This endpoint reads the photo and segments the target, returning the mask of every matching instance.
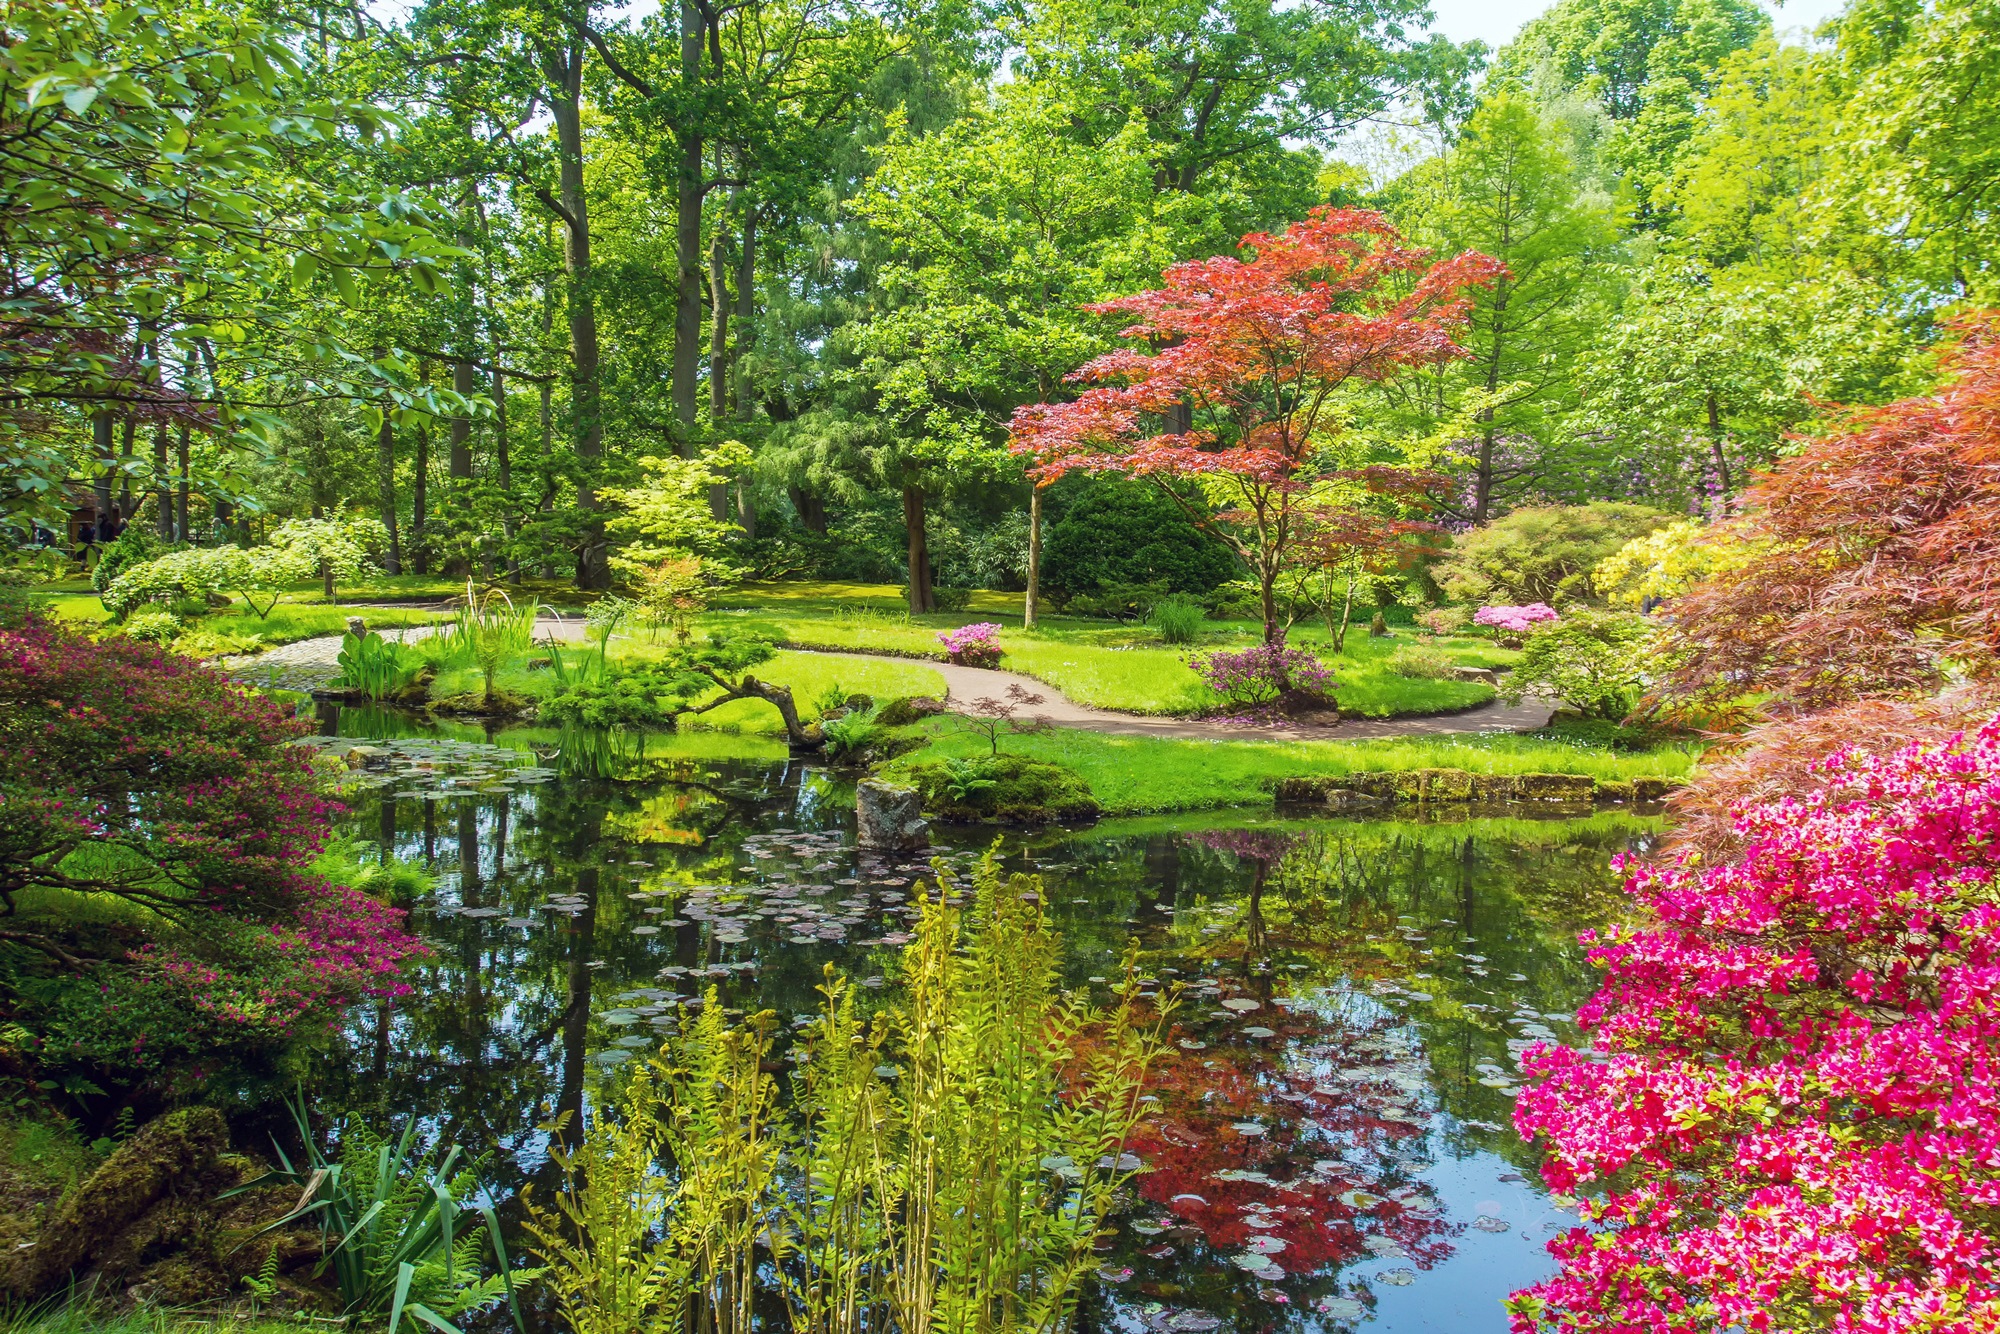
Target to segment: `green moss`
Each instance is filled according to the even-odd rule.
[[[970,761],[944,761],[913,765],[903,772],[920,792],[926,812],[948,820],[1029,824],[1096,818],[1101,808],[1080,775],[1063,765],[1011,754]]]

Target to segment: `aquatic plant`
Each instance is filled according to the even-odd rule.
[[[386,1320],[389,1334],[410,1330],[459,1334],[449,1318],[505,1301],[517,1331],[523,1329],[514,1284],[534,1278],[534,1271],[517,1271],[510,1265],[495,1212],[456,1145],[419,1150],[415,1115],[393,1142],[351,1115],[340,1125],[338,1157],[329,1159],[320,1149],[301,1098],[289,1104],[308,1159],[299,1167],[274,1143],[280,1167],[222,1195],[224,1199],[278,1183],[302,1189],[296,1205],[257,1236],[302,1224],[316,1225],[328,1246],[318,1272],[331,1270],[351,1326]],[[490,1252],[496,1265],[491,1276],[484,1274],[484,1257]],[[458,1221],[467,1213],[482,1221],[467,1228]]]
[[[423,654],[412,646],[392,641],[378,634],[357,636],[350,632],[343,635],[336,662],[341,674],[328,684],[334,687],[356,690],[376,701],[394,699],[418,684],[428,664]]]
[[[752,1303],[763,1283],[783,1302],[795,1334],[855,1334],[874,1329],[1055,1331],[1068,1319],[1116,1195],[1137,1165],[1125,1148],[1141,1118],[1140,1084],[1158,1049],[1158,1020],[1144,1017],[1131,973],[1115,1007],[1096,1010],[1057,991],[1058,941],[1043,919],[1039,878],[1002,876],[991,853],[974,869],[972,901],[966,911],[926,898],[915,938],[904,950],[900,996],[871,1020],[858,1013],[850,986],[829,968],[787,1106],[768,1072],[776,1024],[767,1012],[731,1028],[712,989],[696,1021],[628,1080],[614,1111],[595,1115],[574,1148],[554,1151],[563,1179],[553,1206],[528,1200],[528,1226],[558,1308],[575,1334],[617,1334],[644,1328],[750,1334]]]
[[[1556,1191],[1585,1195],[1588,1222],[1550,1245],[1563,1271],[1512,1299],[1515,1331],[1943,1331],[1970,1334],[2000,1325],[2000,1243],[1991,1226],[2000,1189],[2000,914],[1992,900],[2000,859],[2000,717],[1970,736],[1914,744],[1880,756],[1842,750],[1823,762],[1821,791],[1739,805],[1734,853],[1641,868],[1628,887],[1659,925],[1606,932],[1591,951],[1608,979],[1578,1017],[1594,1034],[1592,1053],[1542,1046],[1523,1063],[1536,1082],[1517,1103],[1516,1126],[1546,1144],[1544,1176]]]

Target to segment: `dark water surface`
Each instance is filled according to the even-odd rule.
[[[1516,1052],[1538,1039],[1574,1037],[1571,1015],[1595,983],[1574,936],[1618,910],[1613,855],[1647,845],[1657,822],[1636,816],[1439,823],[1279,820],[1267,812],[1233,811],[1004,835],[1004,866],[1043,875],[1073,986],[1101,988],[1135,938],[1146,975],[1186,989],[1153,1091],[1160,1113],[1135,1149],[1147,1166],[1083,1314],[1087,1328],[1198,1334],[1211,1330],[1504,1331],[1503,1297],[1551,1270],[1543,1243],[1575,1215],[1539,1187],[1534,1154],[1510,1129]],[[343,710],[328,730],[370,740],[348,832],[433,870],[436,890],[417,902],[411,923],[436,949],[412,995],[364,1014],[319,1082],[329,1105],[422,1113],[487,1163],[487,1175],[505,1194],[546,1168],[544,1121],[593,1102],[712,984],[728,1007],[810,1018],[826,962],[877,988],[893,974],[922,862],[856,856],[850,783],[757,742],[699,734],[641,740],[595,733],[421,729],[374,711]],[[993,841],[992,829],[939,830],[937,854],[962,871]]]

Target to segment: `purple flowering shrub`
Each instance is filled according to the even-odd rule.
[[[1246,650],[1222,650],[1190,656],[1188,664],[1202,680],[1229,705],[1255,707],[1299,697],[1330,701],[1336,684],[1332,672],[1311,652],[1282,645],[1262,644]]]
[[[1475,624],[1502,630],[1514,635],[1524,635],[1538,624],[1559,619],[1558,613],[1545,603],[1537,602],[1518,606],[1506,605],[1484,606],[1476,612],[1473,619]]]
[[[948,660],[955,664],[985,668],[995,667],[1003,656],[1003,651],[996,638],[1002,628],[998,623],[980,622],[937,633],[936,639],[944,646]]]
[[[406,991],[401,966],[423,948],[402,926],[402,912],[311,872],[338,806],[323,795],[311,752],[290,743],[309,728],[286,709],[196,662],[120,636],[96,641],[46,618],[32,616],[0,629],[0,961],[0,982],[27,1000],[11,1016],[31,1037],[24,1050],[39,1065],[89,1066],[100,1083],[179,1061],[241,1060],[276,1050],[309,1025],[326,1025],[359,999]],[[77,912],[85,897],[118,909]]]

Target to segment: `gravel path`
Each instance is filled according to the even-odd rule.
[[[1554,707],[1551,701],[1528,698],[1516,706],[1497,701],[1458,713],[1428,717],[1343,720],[1333,724],[1297,723],[1273,727],[1232,726],[1183,718],[1146,716],[1092,708],[1072,701],[1051,685],[1017,673],[968,667],[927,659],[909,659],[935,671],[946,681],[946,703],[961,709],[980,699],[1004,699],[1011,685],[1042,697],[1040,703],[1027,707],[1025,714],[1058,725],[1116,735],[1215,740],[1341,740],[1526,731],[1545,726]],[[221,665],[233,678],[259,686],[303,690],[319,689],[336,676],[340,637],[330,636],[296,642],[257,655],[227,659]],[[582,639],[585,629],[581,618],[538,620],[537,638]],[[392,639],[413,640],[430,634],[433,626],[390,627],[382,632]],[[882,655],[810,650],[793,650],[858,661],[879,660]]]
[[[1049,684],[1016,673],[963,666],[921,658],[921,664],[938,672],[947,684],[947,704],[962,707],[980,699],[1004,699],[1011,685],[1042,697],[1042,702],[1024,709],[1024,714],[1053,724],[1121,735],[1192,739],[1350,740],[1406,736],[1528,731],[1546,725],[1555,706],[1552,701],[1528,699],[1511,706],[1498,701],[1449,715],[1384,719],[1352,719],[1330,724],[1299,723],[1273,727],[1234,726],[1174,717],[1157,717],[1098,709],[1076,703]],[[818,656],[859,660],[880,659],[878,655],[825,651]]]

